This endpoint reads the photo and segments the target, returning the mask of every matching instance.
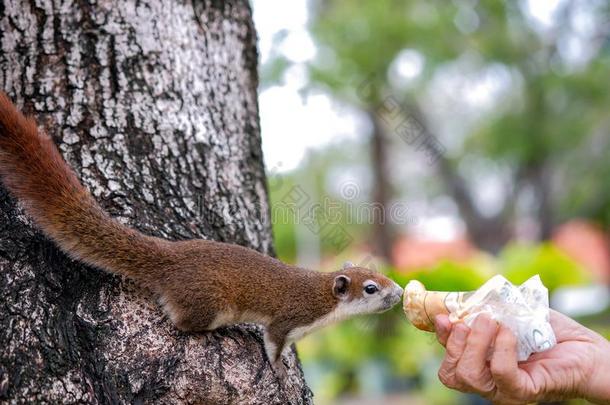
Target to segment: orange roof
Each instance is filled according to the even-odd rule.
[[[403,235],[393,246],[392,251],[393,264],[399,269],[408,270],[431,266],[437,263],[441,260],[464,261],[468,260],[476,253],[476,249],[467,238],[463,237],[448,241],[436,241],[420,239]]]
[[[551,238],[554,244],[571,258],[591,272],[596,279],[601,282],[606,283],[610,282],[610,239],[607,234],[597,226],[584,220],[572,220],[558,227]]]

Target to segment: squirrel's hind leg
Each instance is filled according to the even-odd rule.
[[[159,301],[164,311],[169,317],[172,322],[179,330],[187,332],[200,332],[213,330],[221,326],[231,323],[232,315],[208,306],[204,308],[198,308],[194,306],[185,307],[162,296]]]
[[[267,356],[280,381],[282,382],[287,380],[287,371],[285,366],[282,361],[282,355],[286,345],[286,339],[288,331],[276,324],[273,323],[266,328],[264,336],[264,343]]]

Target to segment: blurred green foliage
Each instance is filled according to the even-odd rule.
[[[481,78],[487,73],[508,83],[499,103],[493,99],[493,108],[483,108],[475,121],[467,126],[464,134],[449,130],[443,139],[449,146],[446,169],[463,178],[467,190],[482,191],[478,175],[501,172],[494,180],[508,192],[499,223],[512,225],[524,217],[540,226],[545,223],[555,226],[572,217],[585,217],[606,227],[610,226],[610,158],[610,118],[610,42],[607,29],[610,18],[610,3],[602,1],[582,2],[559,2],[550,30],[528,14],[527,2],[415,0],[384,0],[361,2],[350,0],[312,0],[311,5],[310,32],[317,48],[316,57],[307,63],[307,90],[320,89],[366,113],[374,112],[383,98],[390,93],[401,105],[419,105],[422,98],[434,98],[438,78],[457,65],[463,67],[455,74]],[[299,351],[318,401],[362,391],[370,383],[366,365],[380,365],[387,373],[384,389],[416,387],[428,403],[456,404],[459,394],[441,388],[435,374],[442,351],[432,335],[414,329],[398,308],[384,315],[357,319],[320,331],[298,343]],[[431,268],[406,271],[387,266],[381,269],[404,286],[410,279],[419,279],[431,290],[459,291],[476,289],[494,274],[502,274],[517,284],[538,273],[551,292],[561,286],[589,284],[589,275],[550,243],[509,243],[494,257],[482,253],[466,262],[441,261]],[[281,205],[294,187],[302,187],[314,203],[327,197],[337,203],[343,219],[340,223],[354,239],[347,251],[337,251],[323,238],[317,238],[321,257],[339,256],[337,260],[359,258],[370,233],[370,225],[350,220],[349,204],[333,191],[333,175],[368,162],[368,151],[362,143],[350,142],[314,151],[296,171],[270,177],[270,198],[273,206]],[[277,255],[290,263],[298,258],[298,225],[301,212],[273,223]],[[433,197],[448,197],[458,201],[453,188],[438,183],[439,173],[426,177],[394,178],[395,194],[404,198],[417,181]],[[405,85],[392,80],[392,67],[403,50],[413,51],[423,59],[422,71]],[[293,62],[279,54],[262,67],[262,76],[267,86],[280,81]],[[606,314],[582,320],[610,336]],[[458,107],[448,126],[460,127],[464,120]],[[394,161],[395,173],[413,154]],[[366,94],[357,90],[366,82]]]
[[[610,17],[610,3],[601,1],[585,2],[559,2],[553,16],[553,24],[549,29],[529,14],[528,2],[466,1],[420,1],[386,0],[359,2],[348,0],[311,0],[310,31],[318,50],[314,59],[307,63],[309,89],[322,88],[332,95],[366,111],[375,111],[381,99],[389,94],[405,105],[418,104],[421,97],[434,90],[435,80],[453,66],[462,65],[456,74],[483,79],[487,74],[494,80],[505,80],[507,88],[492,109],[484,112],[446,157],[456,170],[463,158],[485,163],[490,169],[506,169],[511,177],[505,188],[514,191],[515,199],[533,191],[549,193],[541,199],[537,221],[555,224],[575,216],[591,218],[605,226],[610,225],[610,191],[605,180],[610,173],[610,160],[607,155],[610,145],[608,112],[610,108],[610,42],[607,28]],[[392,80],[391,67],[404,50],[413,51],[423,59],[422,71],[405,86]],[[261,68],[274,73],[266,75],[266,84],[281,81],[282,73],[293,64],[290,60],[278,55]],[[511,221],[522,214],[509,198],[505,221]],[[456,106],[456,116],[448,118],[461,126],[460,106]],[[458,133],[444,133],[444,138],[454,143]],[[468,173],[464,180],[473,186],[474,173]],[[357,91],[363,83],[367,83],[367,92]],[[471,81],[463,86],[475,86]]]
[[[556,289],[563,286],[575,286],[587,284],[592,281],[590,274],[550,243],[546,243],[535,246],[512,244],[505,248],[501,253],[499,259],[501,263],[501,271],[512,283],[521,284],[533,275],[539,274],[546,287],[552,292]]]

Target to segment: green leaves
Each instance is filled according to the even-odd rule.
[[[585,270],[550,243],[545,243],[537,246],[532,246],[513,244],[504,249],[499,258],[504,276],[515,284],[519,284],[525,281],[535,274],[539,274],[543,282],[550,292],[561,286],[566,286],[583,285],[592,280]]]

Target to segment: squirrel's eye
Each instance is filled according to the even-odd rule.
[[[371,285],[367,285],[364,289],[366,293],[370,295],[373,294],[378,291],[378,289],[376,285],[370,284]]]

